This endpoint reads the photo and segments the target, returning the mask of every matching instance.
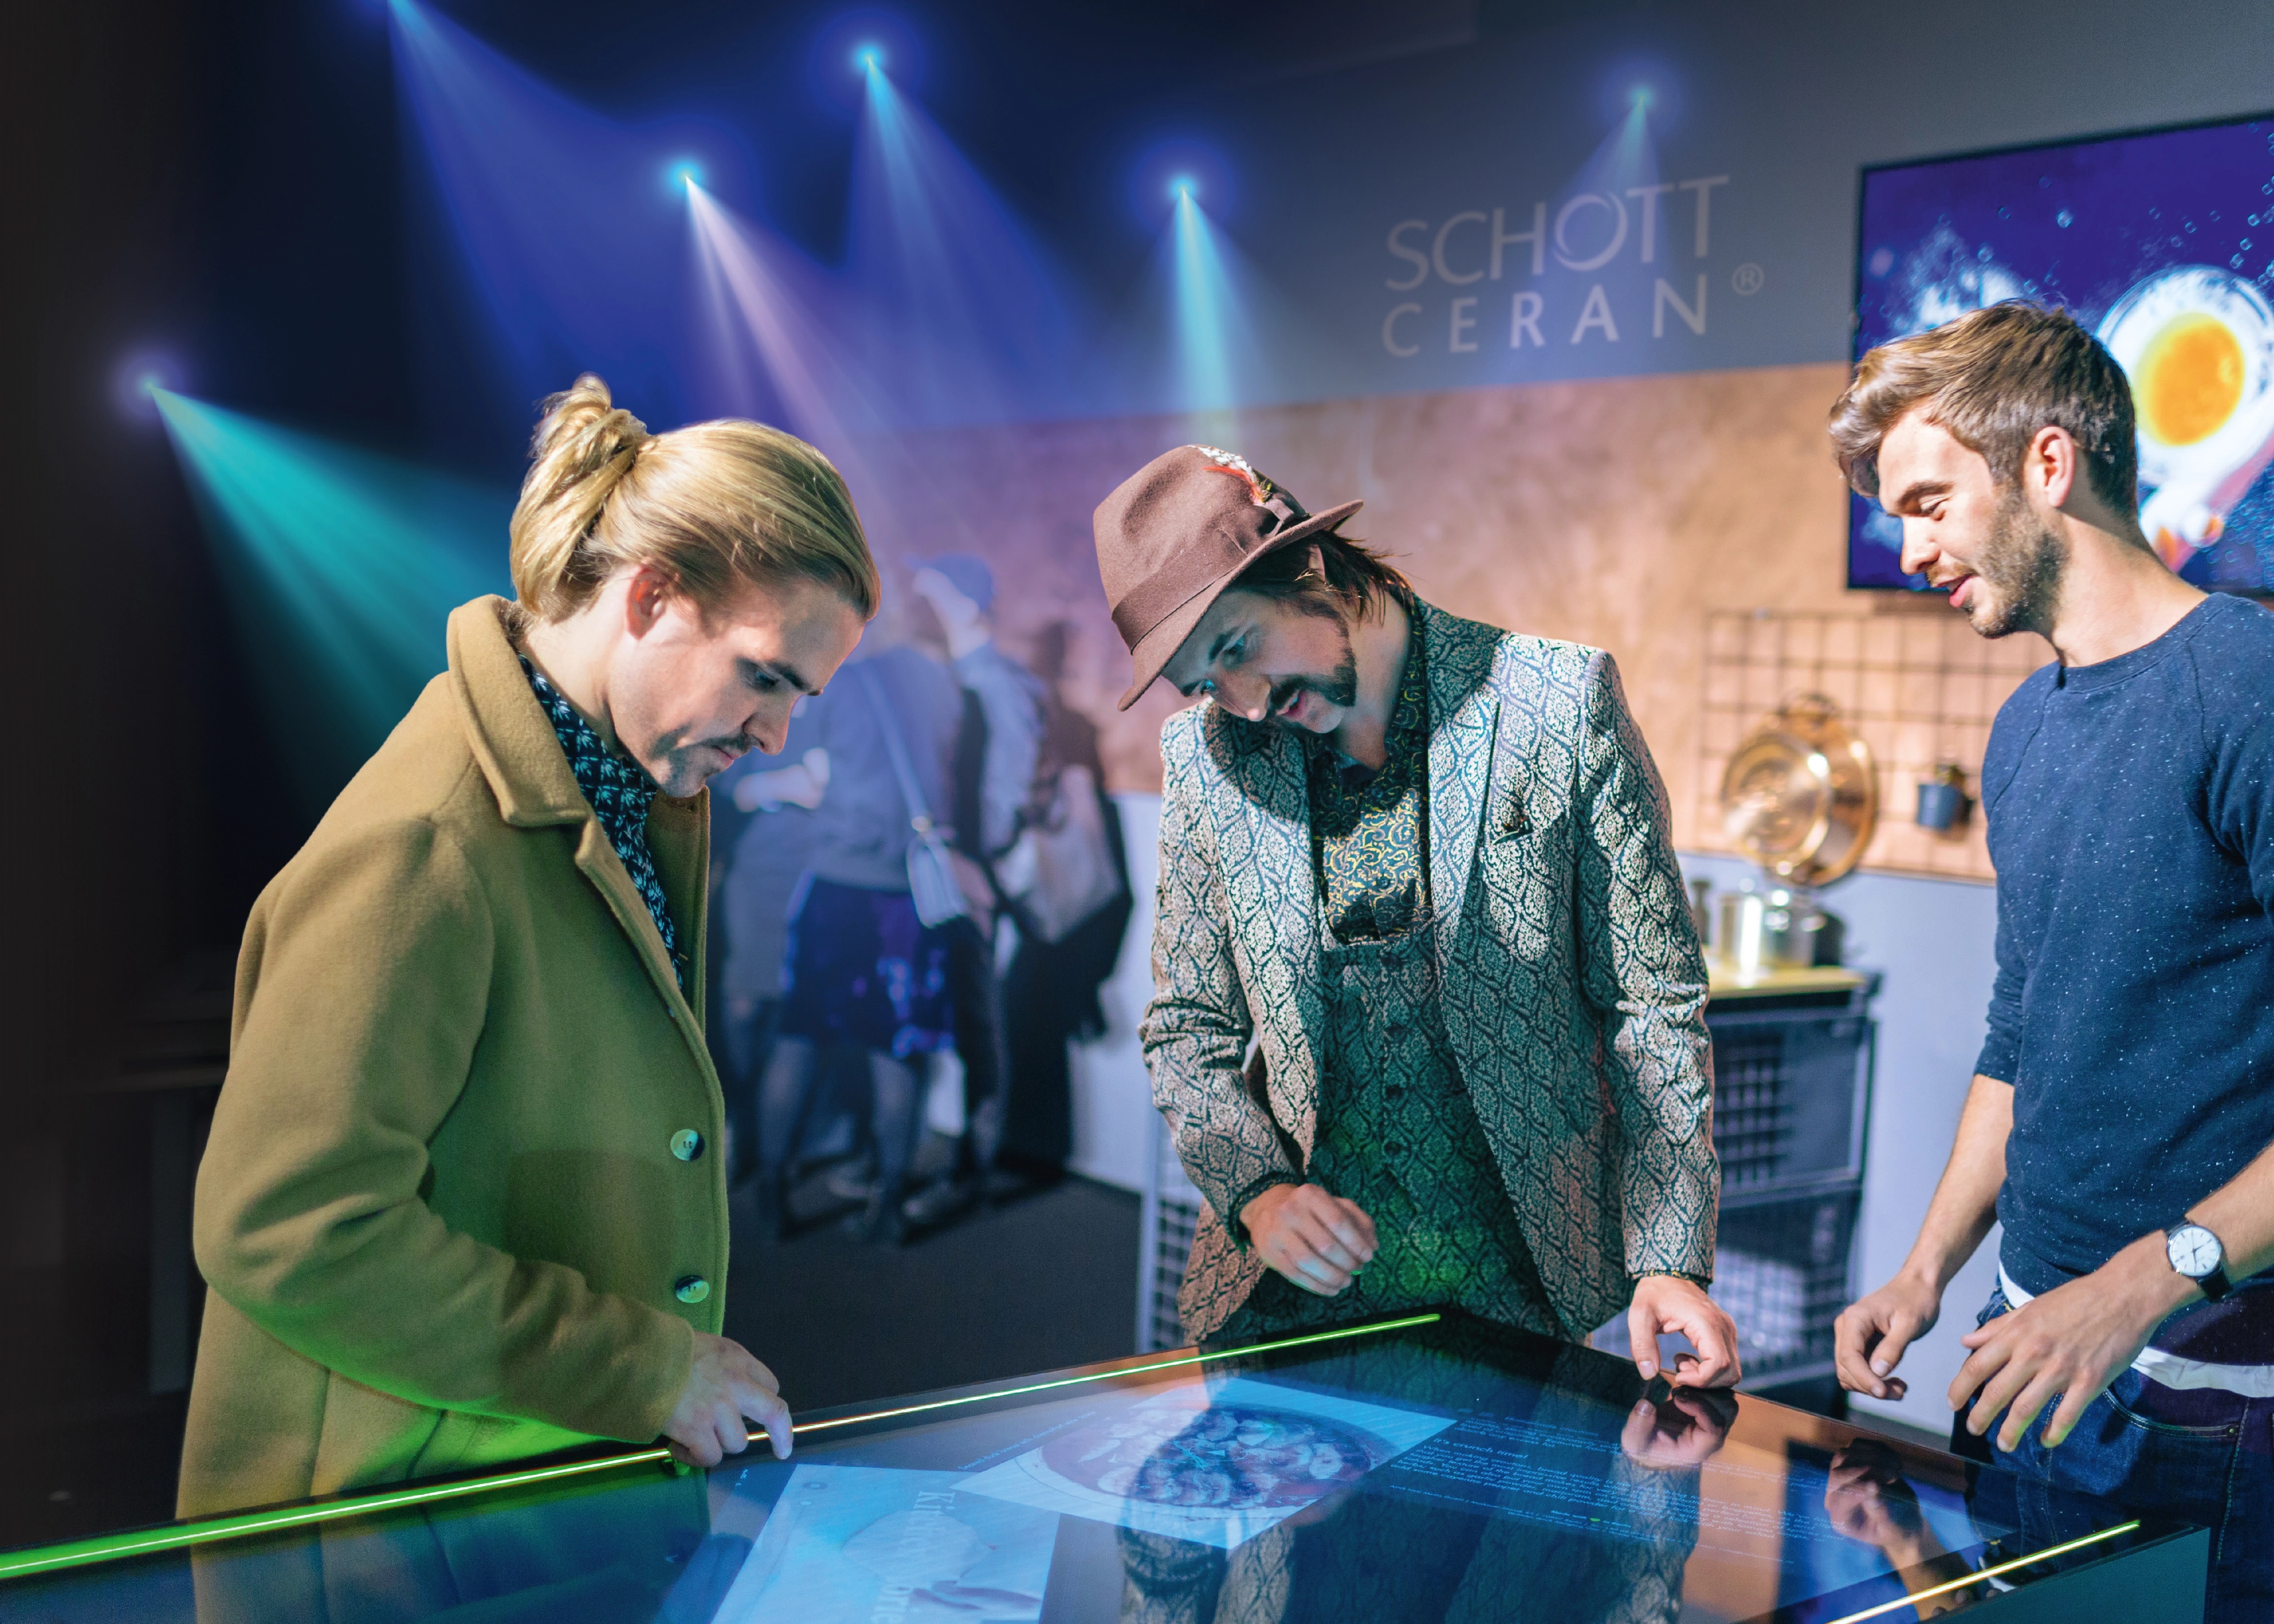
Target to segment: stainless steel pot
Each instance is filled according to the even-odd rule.
[[[1818,937],[1826,919],[1807,891],[1779,887],[1764,890],[1745,889],[1722,894],[1716,947],[1722,960],[1741,977],[1755,976],[1773,969],[1810,967],[1816,964]]]

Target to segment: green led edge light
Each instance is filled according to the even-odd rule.
[[[2052,1559],[2141,1528],[2141,1523],[2135,1520],[1989,1568],[1835,1620],[1830,1624],[1856,1624],[1999,1576],[2032,1564]]]
[[[309,1506],[239,1515],[42,1547],[0,1557],[0,1581],[298,1527],[623,1468],[664,1462],[671,1458],[666,1449],[659,1447],[593,1460],[515,1471],[460,1483],[409,1489]],[[1419,1327],[1436,1322],[1442,1315],[1427,1312],[1364,1327],[1330,1330],[1213,1353],[1189,1353],[1148,1364],[1039,1382],[794,1425],[793,1433],[812,1432],[1228,1358]]]

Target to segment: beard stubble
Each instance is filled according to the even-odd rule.
[[[1290,727],[1296,726],[1280,719],[1279,712],[1302,692],[1309,691],[1329,704],[1345,710],[1356,705],[1358,683],[1354,650],[1347,624],[1336,615],[1341,643],[1338,662],[1331,672],[1295,675],[1284,679],[1271,688],[1269,699],[1269,718],[1276,726]]]
[[[1992,532],[1980,557],[1977,574],[1994,592],[1994,603],[1985,611],[1969,612],[1969,620],[1977,635],[1995,640],[2022,630],[2046,634],[2057,617],[2061,583],[2067,558],[2067,538],[2034,515],[2017,483],[2002,493]]]

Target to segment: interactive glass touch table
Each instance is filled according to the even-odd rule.
[[[2202,1530],[2135,1519],[2101,1502],[2013,1492],[2006,1475],[1747,1395],[1674,1394],[1613,1357],[1447,1315],[1422,1314],[1236,1350],[1187,1350],[800,1417],[794,1458],[776,1463],[762,1445],[710,1473],[674,1470],[657,1449],[561,1458],[506,1472],[0,1554],[0,1618],[43,1620],[365,1621],[440,1618],[468,1624],[780,1620],[822,1624],[1112,1620],[1145,1624],[1489,1620],[1847,1624],[1976,1612],[1988,1624],[2040,1619],[2200,1620],[2208,1538]]]

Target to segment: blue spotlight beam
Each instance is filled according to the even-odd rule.
[[[1174,211],[1175,306],[1181,402],[1188,412],[1228,409],[1235,401],[1231,365],[1225,333],[1227,309],[1234,298],[1209,222],[1186,184],[1178,190]]]
[[[451,608],[486,591],[508,591],[503,565],[511,495],[275,425],[158,387],[151,391],[213,540],[240,628],[304,793],[318,809],[404,714],[425,682],[444,665],[443,624]]]
[[[730,409],[751,413],[761,398],[774,402],[769,414],[816,445],[834,461],[854,491],[870,540],[889,553],[908,533],[893,502],[896,493],[914,488],[905,439],[891,431],[906,419],[892,383],[868,372],[844,338],[867,318],[861,304],[787,244],[727,208],[698,186],[689,190],[690,215],[708,332],[705,344],[732,390]]]
[[[837,459],[852,455],[855,442],[885,427],[889,409],[883,387],[861,375],[841,345],[841,332],[854,314],[794,249],[735,216],[699,185],[689,186],[689,216],[712,329],[710,343],[730,367],[738,366],[746,352],[754,352],[788,426]],[[750,411],[757,390],[738,378],[746,398],[738,409]]]
[[[715,131],[691,143],[686,124],[641,129],[603,117],[531,75],[418,0],[388,0],[397,84],[472,293],[498,345],[505,395],[523,406],[588,369],[598,372],[652,421],[688,416],[678,380],[700,369],[682,351],[683,245],[669,212],[712,162],[733,158],[732,139]]]
[[[1063,410],[1073,404],[1067,368],[1078,326],[1065,280],[1035,237],[930,119],[895,86],[879,61],[862,68],[866,94],[855,162],[849,279],[869,305],[866,364],[874,374],[893,378],[902,415],[915,423],[955,423]]]

